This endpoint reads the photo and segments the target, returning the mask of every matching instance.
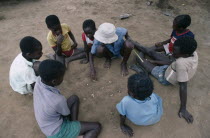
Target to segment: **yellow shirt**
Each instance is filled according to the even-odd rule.
[[[70,38],[68,32],[69,32],[71,31],[69,26],[68,25],[63,23],[62,25],[61,23],[62,33],[64,37],[64,39],[61,45],[62,51],[69,51],[71,50],[71,46],[72,46]],[[55,34],[54,36],[51,30],[48,34],[47,39],[48,42],[51,47],[52,47],[56,46],[57,42],[56,44],[57,40]]]

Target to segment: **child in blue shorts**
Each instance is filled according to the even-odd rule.
[[[157,59],[151,60],[145,59],[144,54],[151,56],[151,54],[148,49],[150,49],[149,48],[141,46],[140,44],[135,43],[135,47],[141,51],[140,57],[141,59],[142,60],[138,59],[137,61],[145,70],[157,79],[160,83],[164,85],[168,85],[172,84],[174,85],[178,84],[179,86],[180,99],[181,103],[178,115],[179,115],[180,119],[182,116],[188,123],[192,123],[193,121],[193,117],[188,111],[186,108],[187,100],[187,84],[190,79],[192,79],[196,72],[198,64],[198,56],[196,51],[197,47],[197,43],[194,38],[193,38],[189,36],[184,36],[175,41],[173,48],[173,55],[174,60],[170,61],[158,60]],[[159,54],[154,52],[153,55],[157,54],[156,55],[157,58]]]
[[[101,128],[100,123],[94,122],[84,122],[78,121],[79,101],[78,96],[74,95],[66,99],[60,92],[56,87],[62,83],[65,72],[65,66],[61,63],[57,61],[53,60],[46,60],[40,63],[39,72],[40,76],[37,80],[34,90],[34,111],[36,119],[40,128],[45,135],[49,138],[75,138],[80,135],[84,135],[84,137],[91,138],[95,138],[99,135]]]
[[[120,114],[120,125],[122,132],[131,136],[133,135],[133,130],[127,125],[125,123],[126,118],[128,118],[134,124],[143,126],[152,125],[160,121],[161,117],[163,113],[162,100],[158,95],[153,92],[153,83],[149,77],[145,73],[141,73],[139,74],[135,74],[129,77],[128,80],[128,96],[125,96],[121,101],[121,102],[116,105],[117,109]]]

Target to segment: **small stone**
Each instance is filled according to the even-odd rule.
[[[85,84],[88,86],[90,84]]]
[[[86,99],[87,98],[83,98],[84,102]]]
[[[94,99],[94,94],[92,94],[91,95]]]
[[[118,92],[119,93],[121,93],[120,89]]]
[[[112,94],[109,96],[112,97],[114,95]]]
[[[182,4],[182,6],[185,6],[185,4]]]
[[[109,81],[110,85],[112,82],[113,81]]]

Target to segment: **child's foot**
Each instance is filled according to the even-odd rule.
[[[55,54],[49,53],[45,55],[46,57],[50,59],[55,60]]]
[[[90,61],[86,58],[84,60],[83,58],[80,62],[80,64],[86,64]]]
[[[106,60],[104,64],[104,68],[108,68],[108,70],[111,66],[111,59],[106,59]]]
[[[135,64],[134,64],[130,66],[129,67],[129,68],[135,71],[137,72],[135,73],[139,73],[144,72],[142,69]]]
[[[127,63],[122,62],[121,65],[121,74],[122,76],[126,76],[130,73],[128,73]]]

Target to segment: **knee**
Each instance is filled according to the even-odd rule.
[[[104,49],[106,49],[102,46],[98,46],[97,48],[97,52],[96,53],[97,57],[103,57]]]
[[[79,97],[77,95],[73,95],[69,98],[73,99],[71,100],[75,102],[73,103],[78,102],[79,102]]]
[[[102,127],[102,125],[98,122],[96,122],[95,127],[95,131],[96,129],[99,133],[101,131]]]
[[[124,44],[124,46],[127,50],[128,49],[132,50],[134,47],[134,45],[131,41],[127,40],[126,40]]]

